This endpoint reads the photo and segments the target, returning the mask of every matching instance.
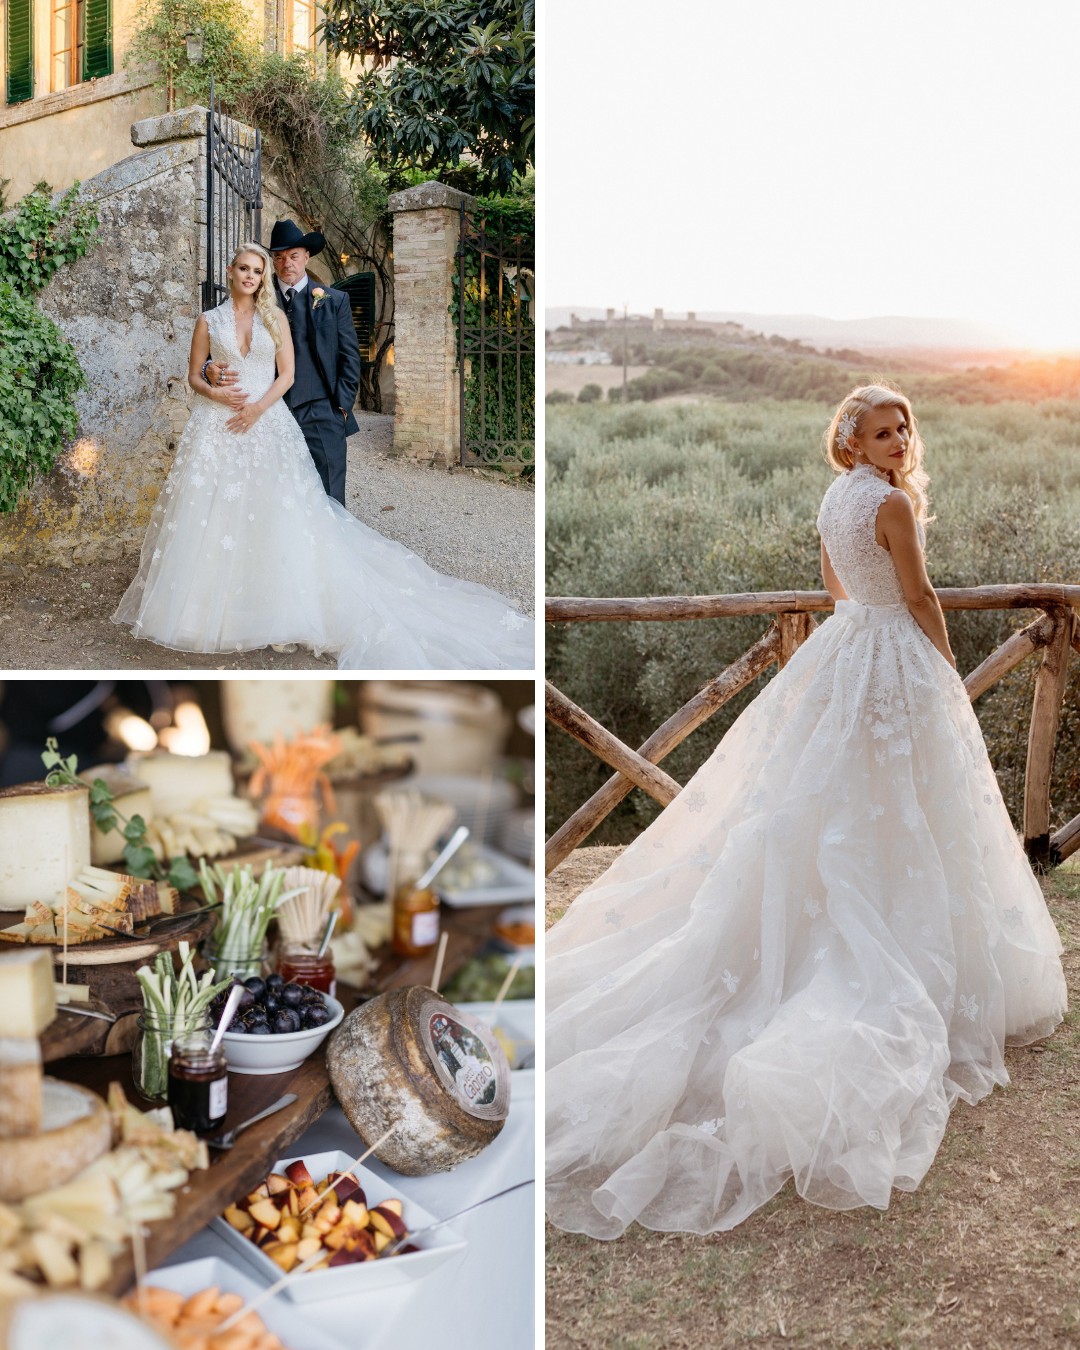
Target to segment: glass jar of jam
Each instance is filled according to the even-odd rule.
[[[328,947],[322,956],[311,950],[300,946],[286,945],[279,950],[277,961],[278,972],[287,983],[292,982],[311,987],[333,997],[336,990],[336,974],[332,948]]]
[[[439,902],[436,892],[429,888],[418,890],[411,884],[400,887],[395,893],[393,903],[392,947],[396,954],[406,957],[416,957],[426,954],[438,944],[440,930],[439,913]]]
[[[177,1127],[201,1133],[211,1132],[221,1126],[227,1114],[228,1096],[227,1064],[223,1047],[211,1052],[211,1032],[195,1031],[173,1040],[169,1062],[168,1079],[168,1101]]]

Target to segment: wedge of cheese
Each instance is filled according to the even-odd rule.
[[[148,824],[153,818],[153,801],[150,787],[138,779],[125,765],[105,764],[87,770],[81,775],[90,783],[99,778],[106,783],[113,795],[117,809],[127,821],[137,814]],[[120,821],[118,829],[102,832],[94,822],[91,827],[92,863],[96,866],[104,866],[121,861],[126,843]]]
[[[0,909],[19,910],[38,900],[52,907],[62,902],[69,881],[90,863],[90,824],[88,791],[81,787],[48,787],[42,783],[31,783],[0,789]]]
[[[127,762],[130,770],[138,780],[149,786],[152,797],[152,807],[155,818],[166,817],[192,809],[197,800],[234,795],[234,785],[230,755],[225,751],[213,751],[201,756],[176,755],[165,752],[153,752],[139,757],[131,756]]]
[[[23,1038],[40,1036],[57,1015],[52,956],[48,952],[37,950],[15,950],[0,953],[0,1023],[6,1035]]]

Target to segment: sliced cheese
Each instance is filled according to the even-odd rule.
[[[87,789],[80,787],[49,787],[39,782],[0,789],[0,909],[22,909],[36,900],[54,906],[62,901],[68,882],[90,863],[90,821]]]
[[[147,824],[153,819],[153,799],[150,787],[135,776],[125,765],[107,764],[86,770],[82,776],[91,783],[100,777],[112,792],[117,809],[127,821],[139,814]],[[123,835],[123,822],[118,822],[118,829],[102,832],[94,822],[91,827],[92,862],[98,867],[122,861],[127,841]]]
[[[42,1121],[42,1090],[43,1072],[40,1045],[35,1035],[16,1037],[0,1036],[0,1140],[40,1133]]]
[[[103,1101],[87,1089],[45,1076],[42,1082],[42,1112],[40,1133],[23,1137],[0,1139],[0,1201],[15,1201],[64,1183],[109,1150],[111,1139],[110,1118]]]
[[[152,796],[152,807],[155,819],[190,810],[199,799],[235,795],[230,755],[224,751],[212,751],[203,756],[185,756],[159,752],[129,758],[128,765],[138,780],[149,786]]]
[[[0,953],[0,1025],[6,1035],[17,1037],[39,1037],[56,1016],[56,1003],[52,959],[49,953],[38,950],[18,950]]]
[[[404,1175],[423,1175],[450,1170],[480,1152],[499,1135],[509,1111],[511,1070],[494,1034],[480,1022],[457,1009],[426,987],[416,986],[381,994],[351,1012],[333,1034],[327,1052],[327,1068],[342,1108],[360,1137],[371,1144],[393,1127],[393,1132],[374,1154],[383,1163]]]

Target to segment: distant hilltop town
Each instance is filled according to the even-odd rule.
[[[746,331],[742,325],[731,321],[714,321],[706,319],[699,319],[695,311],[687,311],[685,317],[665,316],[664,308],[655,308],[651,318],[645,315],[631,314],[624,317],[613,308],[607,308],[604,319],[583,317],[571,312],[569,318],[570,329],[584,333],[600,332],[613,327],[622,328],[624,324],[631,329],[654,331],[692,331],[696,333],[727,337],[734,337]]]

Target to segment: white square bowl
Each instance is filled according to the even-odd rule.
[[[286,1282],[281,1292],[296,1303],[363,1293],[367,1290],[412,1283],[464,1251],[467,1242],[449,1228],[444,1227],[422,1237],[422,1250],[377,1260],[369,1260],[326,1270],[305,1272]],[[363,1189],[369,1207],[396,1196],[403,1201],[403,1221],[411,1233],[437,1221],[435,1217],[399,1189],[365,1168],[357,1167],[353,1173]],[[219,1216],[212,1221],[212,1227],[231,1243],[268,1285],[280,1278],[283,1270],[252,1242]],[[303,1159],[314,1182],[322,1181],[331,1171],[346,1172],[353,1160],[347,1153],[336,1151],[308,1155]],[[277,1162],[271,1170],[282,1175],[290,1163],[299,1159],[288,1158]]]
[[[156,1269],[148,1273],[146,1280],[148,1286],[170,1289],[188,1297],[212,1285],[224,1292],[237,1293],[248,1303],[261,1292],[261,1285],[227,1261],[215,1257],[197,1259]],[[276,1297],[263,1303],[256,1311],[266,1327],[290,1350],[338,1350],[340,1344]]]

